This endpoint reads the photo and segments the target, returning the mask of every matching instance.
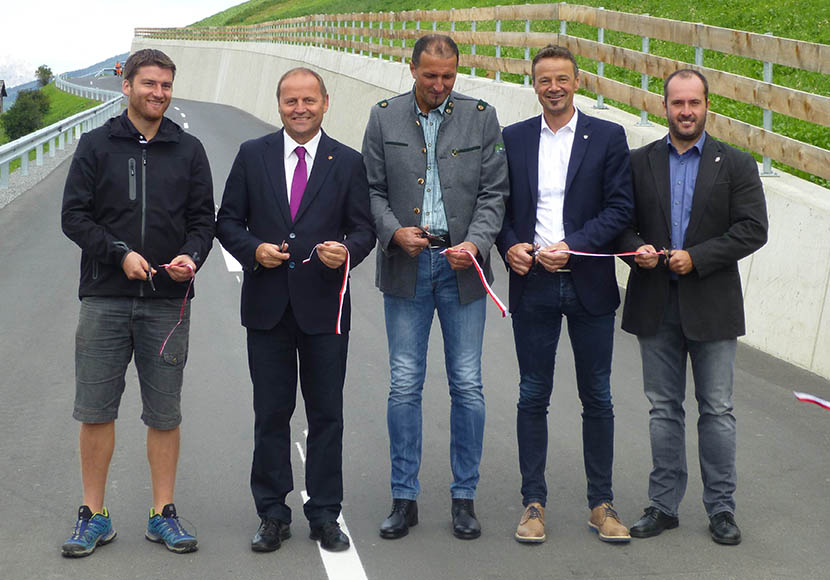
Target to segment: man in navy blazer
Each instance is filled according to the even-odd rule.
[[[518,542],[536,543],[545,541],[544,512],[548,493],[544,476],[547,453],[547,410],[552,392],[555,357],[563,315],[568,318],[568,329],[574,354],[578,392],[583,408],[583,444],[591,527],[604,542],[629,542],[630,535],[613,508],[612,480],[614,423],[610,384],[615,311],[620,301],[612,258],[572,256],[567,251],[610,253],[615,239],[630,221],[633,207],[628,147],[622,126],[577,112],[572,99],[579,86],[577,62],[567,48],[549,45],[538,52],[532,63],[533,84],[544,114],[509,126],[503,132],[508,162],[511,192],[497,246],[510,270],[509,301],[520,374],[517,430],[524,510],[515,535]]]
[[[241,304],[242,323],[247,329],[248,358],[254,393],[255,435],[251,487],[261,524],[251,543],[253,551],[275,551],[290,534],[291,512],[284,499],[292,489],[290,421],[295,407],[298,369],[308,423],[306,481],[309,499],[303,507],[314,539],[319,539],[324,550],[337,551],[349,549],[349,540],[336,523],[342,503],[342,393],[345,376],[350,310],[348,290],[340,304],[339,294],[348,268],[358,265],[370,252],[375,240],[369,208],[368,186],[361,154],[327,136],[320,128],[329,100],[322,77],[309,69],[299,68],[286,72],[278,83],[277,98],[284,129],[243,144],[230,171],[217,221],[217,236],[225,248],[245,267]]]

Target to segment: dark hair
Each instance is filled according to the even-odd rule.
[[[326,98],[327,92],[323,78],[317,72],[305,67],[295,67],[284,73],[279,79],[276,91],[277,100],[279,103],[280,92],[282,83],[287,77],[302,73],[312,75],[318,81],[321,94],[324,100]]]
[[[535,83],[535,69],[537,64],[540,60],[548,58],[559,59],[566,59],[571,61],[573,68],[575,77],[578,76],[579,72],[578,66],[574,56],[567,47],[549,44],[537,52],[532,61],[531,72],[532,79]]]
[[[700,79],[703,84],[704,88],[705,99],[708,101],[709,88],[707,78],[701,73],[693,69],[686,68],[684,69],[679,69],[672,73],[665,79],[663,88],[664,92],[664,101],[666,97],[668,86],[670,81],[677,76],[684,78],[695,76]]]
[[[450,58],[454,56],[458,65],[459,58],[459,50],[457,45],[453,39],[447,35],[435,34],[429,34],[419,38],[414,45],[411,60],[413,66],[417,68],[419,65],[421,54],[425,52],[441,58]]]
[[[165,69],[171,70],[175,79],[176,67],[172,60],[162,51],[155,49],[141,49],[131,54],[126,61],[123,70],[123,78],[131,83],[139,68],[146,66],[156,66]]]

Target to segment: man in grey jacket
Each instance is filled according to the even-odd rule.
[[[475,259],[491,282],[490,248],[501,228],[508,187],[506,163],[496,111],[486,103],[454,92],[459,50],[451,37],[429,34],[415,42],[410,67],[415,83],[412,91],[380,102],[372,109],[363,142],[363,152],[370,188],[371,208],[379,242],[376,283],[384,297],[391,377],[387,414],[391,462],[392,512],[380,527],[380,536],[389,539],[404,537],[418,520],[416,499],[420,490],[418,477],[421,455],[421,403],[430,326],[437,308],[442,330],[451,403],[451,464],[454,478],[451,485],[453,534],[462,539],[478,538],[481,532],[473,507],[481,456],[485,411],[481,377],[481,356],[487,294],[472,263]]]

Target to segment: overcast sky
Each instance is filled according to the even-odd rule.
[[[9,87],[34,79],[34,71],[41,64],[47,64],[55,74],[87,67],[111,56],[129,51],[135,27],[165,27],[184,26],[240,3],[245,0],[151,0],[116,2],[108,0],[14,0],[4,8],[5,14],[13,18],[4,19],[0,36],[0,79],[5,79]],[[28,71],[29,78],[13,78]]]

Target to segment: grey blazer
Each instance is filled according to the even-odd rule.
[[[382,292],[401,297],[414,297],[417,272],[417,260],[392,243],[393,234],[398,228],[420,225],[420,209],[423,201],[426,166],[426,151],[422,128],[415,110],[414,91],[379,102],[371,111],[362,146],[369,184],[371,208],[378,239],[376,285]],[[478,248],[480,262],[489,282],[493,279],[489,258],[491,247],[502,226],[506,198],[509,192],[506,160],[496,111],[486,103],[452,91],[438,134],[436,156],[445,210],[452,244],[470,241]],[[460,301],[463,305],[481,297],[485,291],[473,267],[457,272]]]

